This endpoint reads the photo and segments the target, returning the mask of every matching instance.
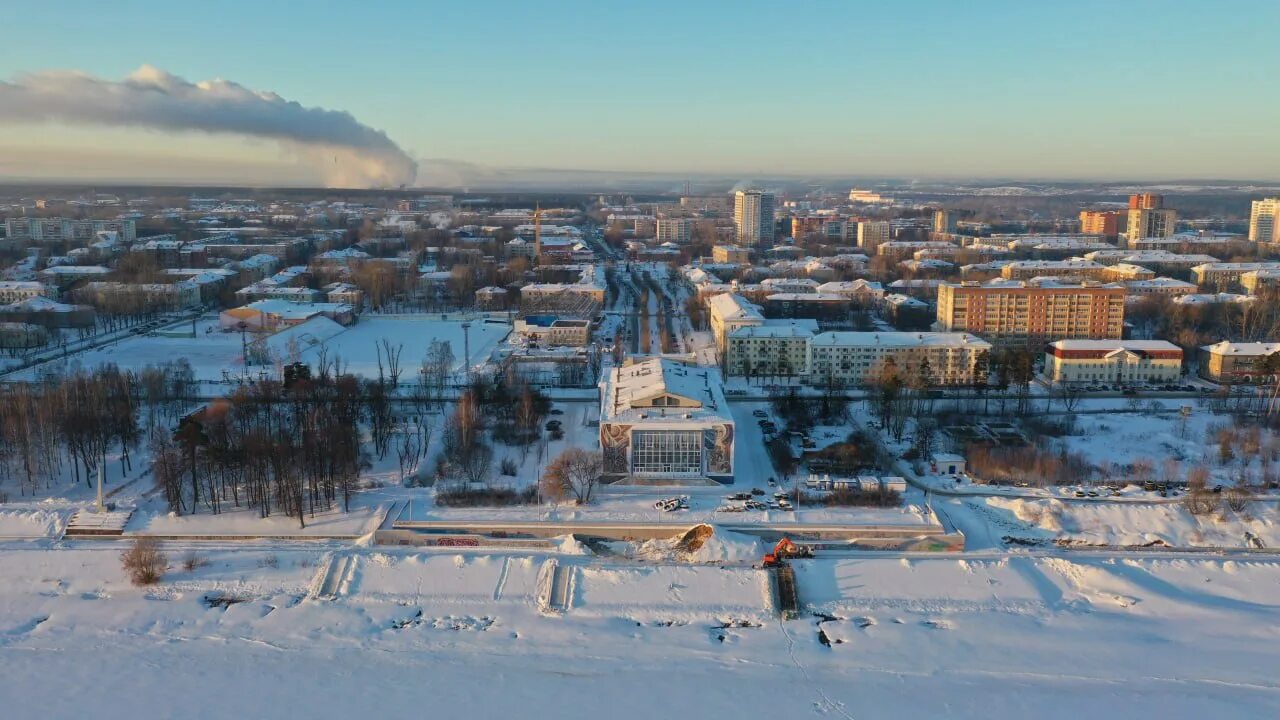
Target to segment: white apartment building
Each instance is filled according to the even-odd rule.
[[[775,235],[775,197],[772,193],[756,190],[748,190],[735,192],[734,219],[738,242],[748,246],[772,245]]]
[[[952,332],[827,332],[814,335],[809,343],[808,369],[810,382],[819,385],[831,380],[847,385],[860,385],[879,377],[890,365],[905,379],[916,377],[927,360],[928,378],[931,385],[971,385],[974,380],[974,370],[980,356],[991,351],[992,345],[971,334]]]
[[[673,242],[679,244],[687,244],[691,242],[695,221],[690,218],[659,218],[656,222],[656,241],[661,242]]]
[[[1047,380],[1054,383],[1110,383],[1126,385],[1141,383],[1169,383],[1178,381],[1182,374],[1183,351],[1177,345],[1161,340],[1104,340],[1070,339],[1050,343],[1046,351],[1044,373]]]
[[[1126,241],[1132,243],[1150,238],[1166,238],[1172,236],[1176,231],[1177,214],[1175,210],[1166,208],[1136,208],[1128,210]]]
[[[880,245],[890,240],[890,225],[888,221],[860,221],[857,223],[856,238],[857,246],[865,249],[869,253],[875,253]]]
[[[1252,201],[1248,239],[1252,242],[1280,243],[1280,217],[1280,197]]]

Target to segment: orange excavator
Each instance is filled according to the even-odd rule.
[[[792,559],[811,558],[815,555],[811,546],[803,545],[798,545],[785,536],[777,544],[772,551],[763,557],[762,566],[766,568],[783,566],[786,560]]]

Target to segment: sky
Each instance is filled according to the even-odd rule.
[[[16,5],[5,23],[14,28],[49,28],[50,32],[9,32],[0,46],[0,82],[50,70],[75,70],[115,82],[148,65],[192,82],[219,78],[311,107],[342,111],[387,136],[420,164],[420,182],[442,168],[537,168],[756,176],[841,176],[1145,179],[1193,178],[1280,180],[1280,93],[1275,92],[1280,64],[1280,4],[1271,0],[1068,2],[987,1],[797,2],[647,2],[389,1],[307,3],[50,0]],[[0,126],[0,177],[138,177],[271,184],[315,179],[317,163],[288,142],[233,133],[93,125],[82,116],[12,120]]]

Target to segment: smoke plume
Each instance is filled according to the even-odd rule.
[[[347,112],[305,106],[270,92],[252,90],[233,82],[219,79],[194,83],[146,64],[120,82],[105,80],[77,71],[46,71],[18,77],[14,82],[0,81],[0,122],[55,121],[72,124],[147,128],[166,132],[194,131],[272,140],[316,168],[330,187],[389,186],[414,183],[417,164],[384,133],[361,123]]]

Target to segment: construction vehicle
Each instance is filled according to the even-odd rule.
[[[763,557],[762,566],[766,568],[784,566],[787,560],[793,559],[810,558],[814,556],[812,547],[805,545],[799,545],[785,537],[780,540],[772,551]]]

